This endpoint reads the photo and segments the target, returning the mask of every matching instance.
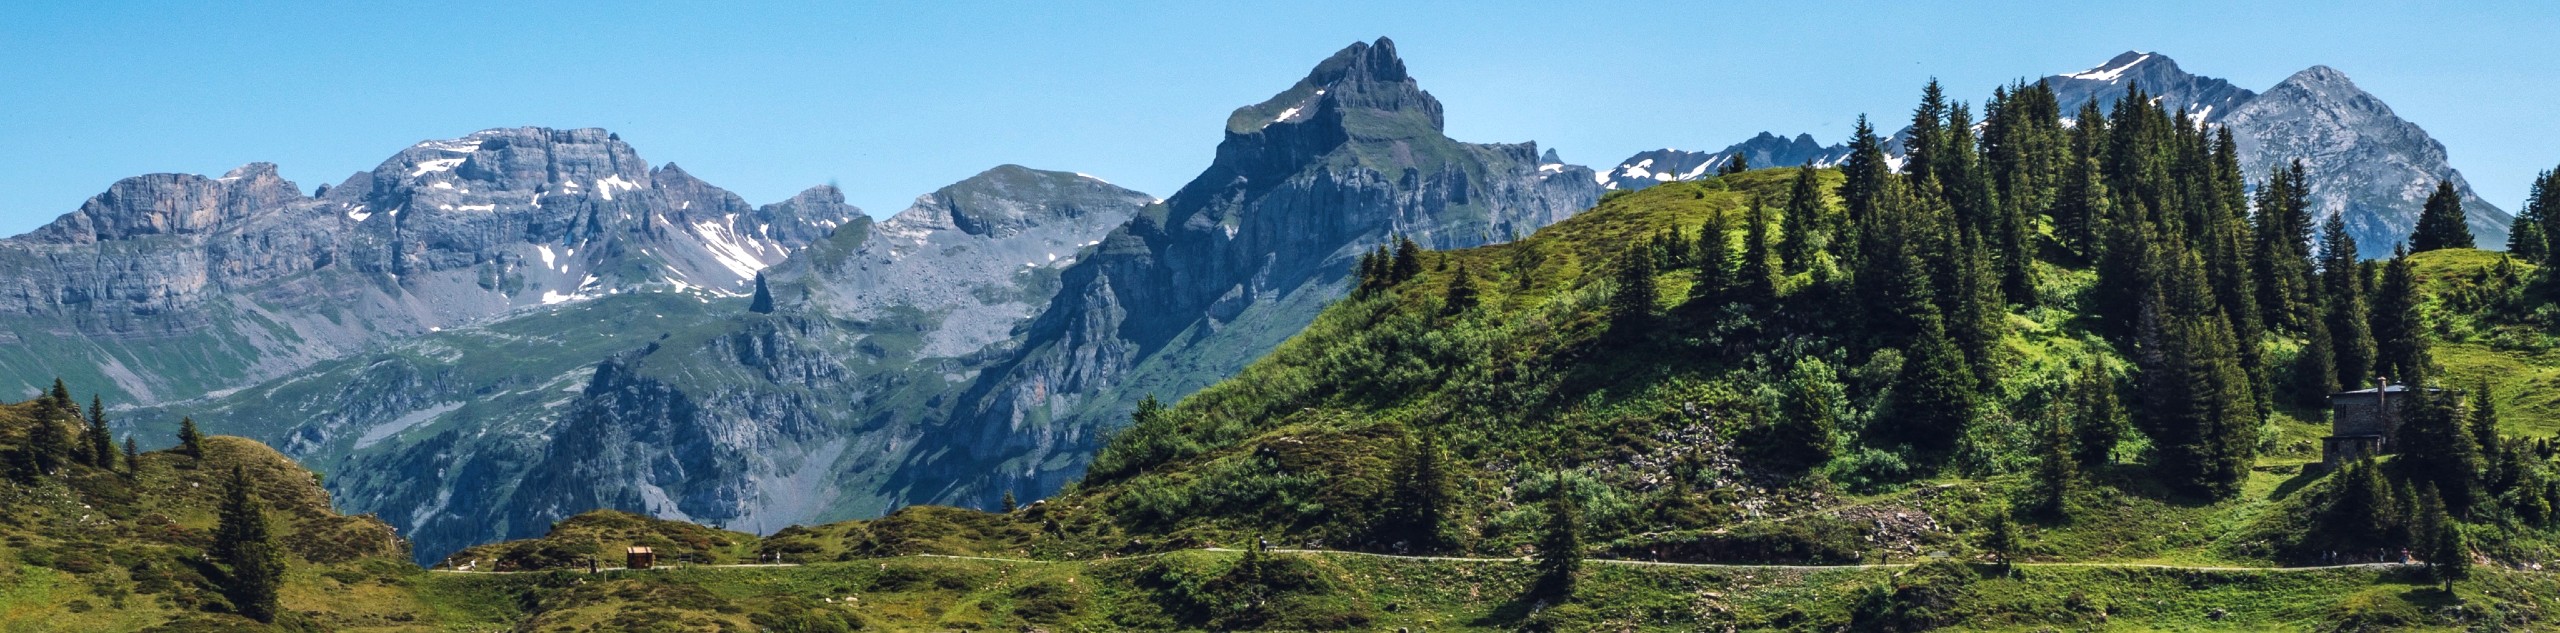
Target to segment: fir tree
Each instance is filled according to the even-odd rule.
[[[1865,117],[1860,115],[1849,144],[1850,152],[1841,165],[1843,183],[1837,191],[1843,200],[1843,225],[1832,245],[1834,254],[1853,271],[1862,271],[1860,249],[1865,245],[1862,237],[1873,229],[1872,223],[1879,207],[1883,205],[1890,171],[1882,140],[1877,136]]]
[[[1609,304],[1612,332],[1624,336],[1640,335],[1650,323],[1658,296],[1651,259],[1640,246],[1621,255],[1615,276],[1615,285]]]
[[[1814,260],[1822,245],[1823,204],[1818,186],[1817,170],[1809,159],[1797,172],[1782,219],[1784,238],[1777,251],[1786,274],[1804,273],[1814,264]]]
[[[2219,316],[2203,280],[2199,259],[2190,253],[2169,268],[2158,293],[2145,305],[2132,355],[2140,394],[2137,422],[2154,443],[2160,474],[2172,484],[2193,493],[2222,498],[2236,493],[2253,459],[2260,411],[2251,399],[2247,373],[2241,368],[2230,328]]]
[[[263,622],[273,622],[279,613],[278,595],[286,567],[282,552],[274,540],[262,506],[243,469],[234,466],[221,506],[210,554],[223,570],[222,589],[236,613]]]
[[[1743,173],[1751,169],[1747,155],[1739,151],[1731,155],[1731,159],[1719,168],[1719,176],[1729,176]]]
[[[1914,110],[1905,146],[1906,155],[1901,172],[1912,182],[1944,182],[1937,177],[1938,163],[1942,162],[1947,140],[1945,122],[1949,113],[1949,106],[1939,82],[1933,78],[1924,88],[1921,103]]]
[[[2426,382],[2426,373],[2431,364],[2424,325],[2420,322],[2418,287],[2413,264],[2405,252],[2395,249],[2395,255],[2386,266],[2372,306],[2371,325],[2377,351],[2374,371],[2399,383],[2414,385]]]
[[[1449,515],[1455,494],[1453,481],[1446,465],[1446,457],[1433,436],[1425,433],[1408,442],[1396,474],[1394,508],[1401,516],[1399,533],[1412,546],[1424,551],[1439,551],[1448,545]]]
[[[138,473],[140,468],[139,453],[136,442],[132,436],[126,436],[123,442],[123,461],[125,469],[128,473]]]
[[[2103,150],[2108,136],[2104,117],[2095,100],[2090,100],[2080,111],[2070,135],[2069,152],[2064,161],[2060,186],[2053,209],[2056,238],[2068,249],[2087,260],[2096,260],[2105,232],[2105,221],[2114,215],[2112,197],[2101,168]]]
[[[1018,508],[1017,500],[1013,492],[1009,490],[1002,493],[1000,501],[1000,506],[1003,513],[1010,514],[1016,511]]]
[[[25,456],[21,459],[25,467],[32,470],[31,475],[50,474],[56,472],[73,457],[74,444],[63,428],[64,419],[49,405],[38,411],[28,432],[26,445],[22,450]]]
[[[101,398],[93,394],[93,400],[89,408],[84,434],[88,445],[87,451],[91,458],[90,465],[103,469],[113,469],[117,455],[112,433],[109,429]]]
[[[1546,504],[1546,520],[1539,536],[1536,565],[1543,594],[1562,602],[1573,599],[1576,578],[1582,562],[1581,521],[1580,510],[1569,485],[1559,476],[1558,487]]]
[[[1956,439],[1963,436],[1977,405],[1976,381],[1963,356],[1936,318],[1923,320],[1919,334],[1906,351],[1904,364],[1893,390],[1894,425],[1890,430],[1898,439],[1929,456],[1942,456],[1954,448]]]
[[[2048,416],[2038,443],[2038,459],[2035,474],[2035,509],[2040,515],[2057,519],[2068,519],[2071,514],[2070,493],[2076,487],[2079,475],[2074,443],[2076,434],[2071,419],[2066,416]]]
[[[2526,204],[2517,216],[2517,226],[2511,230],[2510,251],[2528,262],[2544,267],[2542,273],[2546,282],[2555,277],[2551,267],[2560,252],[2560,170],[2548,170],[2541,173],[2531,184]],[[2534,228],[2525,229],[2528,219]]]
[[[1823,360],[1808,357],[1798,360],[1776,390],[1776,411],[1762,438],[1754,442],[1757,451],[1772,457],[1785,471],[1800,472],[1822,465],[1832,458],[1836,449],[1834,434],[1840,428],[1848,401],[1847,393],[1836,372]]]
[[[2312,293],[2309,285],[2314,278],[2311,254],[2311,231],[2308,187],[2301,162],[2297,159],[2286,169],[2272,169],[2255,202],[2254,231],[2256,257],[2252,267],[2263,322],[2272,328],[2286,328],[2302,332],[2306,321],[2318,318],[2311,311]]]
[[[1740,290],[1744,301],[1757,305],[1769,305],[1777,298],[1777,271],[1770,266],[1771,249],[1767,218],[1763,199],[1755,197],[1751,203],[1746,219],[1744,249],[1738,271]]]
[[[1473,309],[1478,305],[1477,290],[1466,265],[1461,263],[1452,275],[1443,298],[1443,315],[1457,315]]]
[[[2511,225],[2509,241],[2507,248],[2508,252],[2518,258],[2533,262],[2545,262],[2548,258],[2549,238],[2542,231],[2543,221],[2536,216],[2519,214]],[[2533,207],[2527,207],[2528,213],[2532,211]],[[2537,181],[2536,188],[2541,185]]]
[[[2421,252],[2451,248],[2472,248],[2475,242],[2465,220],[2462,200],[2449,181],[2441,181],[2425,203],[2409,241],[2411,252]]]
[[[2003,505],[1994,505],[1989,511],[1986,528],[1981,545],[1984,550],[1992,554],[2005,573],[2014,572],[2012,563],[2015,554],[2022,545],[2022,540],[2009,509]]]
[[[1420,260],[1421,248],[1409,238],[1399,236],[1396,241],[1390,276],[1392,283],[1401,283],[1418,277],[1422,271],[1422,265]]]
[[[2388,547],[2391,529],[2396,522],[2397,506],[2391,496],[2391,490],[2380,475],[2379,470],[2368,457],[2346,464],[2333,481],[2328,501],[2315,525],[2328,545],[2339,550],[2364,551]]]
[[[2503,453],[2503,442],[2498,430],[2499,416],[2488,379],[2480,378],[2469,393],[2466,411],[2466,426],[2479,450],[2486,457]]]
[[[2342,220],[2334,215],[2322,225],[2321,292],[2324,301],[2325,321],[2331,337],[2337,375],[2339,389],[2359,389],[2370,383],[2374,370],[2377,344],[2368,318],[2369,311],[2354,239],[2346,231]]]
[[[2463,422],[2451,397],[2443,394],[2431,393],[2415,382],[2401,397],[2409,399],[2399,406],[2405,415],[2397,434],[2398,457],[2391,463],[2404,480],[2441,495],[2444,504],[2458,514],[2468,513],[2476,498],[2473,482],[2482,469],[2479,447]]]
[[[2422,486],[2418,498],[2417,527],[2414,531],[2417,547],[2426,558],[2427,568],[2431,575],[2443,583],[2444,590],[2450,594],[2454,581],[2468,577],[2469,567],[2468,544],[2460,526],[2452,517],[2448,507],[2435,488]]]
[[[774,312],[774,303],[763,272],[757,272],[754,279],[755,287],[749,310],[754,313],[767,314]]]
[[[2080,365],[2078,373],[2071,387],[2076,437],[2074,441],[2077,460],[2083,468],[2093,469],[2112,464],[2114,451],[2122,436],[2125,423],[2125,413],[2118,396],[2118,381],[2104,366],[2096,362],[2085,362]]]
[[[176,453],[195,459],[202,459],[203,455],[202,436],[191,417],[182,417],[181,426],[178,435],[179,442],[176,448]]]
[[[2304,345],[2295,358],[2291,373],[2291,402],[2301,407],[2316,409],[2325,405],[2329,396],[2339,391],[2337,360],[2334,348],[2335,342],[2324,318],[2311,318],[2303,321]]]
[[[1730,239],[1726,227],[1726,219],[1720,207],[1711,211],[1709,218],[1701,228],[1697,241],[1695,279],[1691,289],[1691,301],[1711,309],[1725,301],[1727,291],[1733,286],[1735,273],[1732,266]]]

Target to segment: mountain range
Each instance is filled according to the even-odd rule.
[[[0,242],[0,391],[30,392],[52,375],[117,388],[123,427],[161,438],[188,414],[212,432],[260,438],[320,471],[342,509],[376,514],[414,541],[421,561],[492,539],[528,537],[579,511],[612,508],[760,533],[931,502],[993,508],[1005,497],[1041,498],[1070,483],[1140,400],[1173,401],[1236,372],[1300,331],[1347,291],[1355,259],[1401,237],[1437,250],[1504,242],[1573,216],[1608,192],[1706,177],[1739,156],[1755,167],[1838,163],[1846,148],[1765,133],[1717,152],[1648,151],[1600,174],[1532,144],[1467,144],[1445,136],[1442,106],[1413,79],[1389,39],[1345,47],[1269,99],[1233,111],[1209,167],[1164,199],[1081,174],[1003,165],[919,197],[911,207],[876,223],[828,186],[758,207],[667,164],[654,166],[605,130],[499,129],[419,144],[311,196],[258,163],[216,178],[165,173],[126,179],[49,226]],[[2432,177],[2455,177],[2440,146],[2333,71],[2314,67],[2261,95],[2181,71],[2164,56],[2130,53],[2090,71],[2046,78],[2066,105],[2115,99],[2131,84],[2238,132],[2250,173],[2304,155],[2322,217],[2343,213],[2369,254],[2403,236]],[[2462,188],[2482,243],[2503,243],[2505,214]],[[771,312],[749,309],[760,287],[771,297]]]
[[[2109,110],[2135,86],[2163,106],[2187,113],[2200,124],[2228,126],[2238,143],[2243,170],[2254,184],[2262,183],[2269,172],[2298,159],[2304,161],[2317,221],[2342,216],[2365,258],[2384,257],[2409,236],[2424,202],[2439,181],[2451,180],[2464,202],[2469,228],[2482,248],[2503,248],[2513,215],[2479,197],[2448,160],[2445,147],[2335,69],[2319,65],[2298,72],[2260,94],[2223,80],[2189,73],[2166,55],[2129,50],[2089,70],[2043,77],[2067,117],[2091,101]],[[1665,149],[1638,153],[1603,175],[1602,185],[1614,190],[1705,178],[1736,156],[1744,156],[1750,166],[1832,165],[1847,155],[1846,145],[1821,146],[1806,134],[1791,141],[1766,133],[1714,153]]]

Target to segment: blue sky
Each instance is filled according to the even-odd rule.
[[[2128,48],[2167,53],[2188,69],[2259,91],[2314,63],[2336,67],[2447,145],[2453,162],[2489,200],[2514,211],[2534,173],[2560,164],[2560,9],[2547,2],[2466,2],[2461,10],[2376,2],[2171,2],[1898,3],[1810,2],[1609,4],[1316,2],[1277,3],[685,3],[308,3],[12,2],[0,7],[0,234],[18,234],[71,210],[121,176],[170,171],[215,174],[249,161],[272,161],[306,190],[372,167],[407,144],[501,126],[606,127],[656,163],[673,162],[760,205],[831,180],[873,215],[895,213],[920,194],[1003,162],[1089,173],[1165,196],[1207,165],[1227,112],[1285,88],[1317,61],[1350,42],[1392,36],[1418,80],[1445,103],[1452,136],[1476,142],[1536,140],[1574,162],[1602,167],[1652,147],[1717,148],[1764,130],[1837,142],[1860,112],[1899,121],[1930,76],[1972,102],[2006,80],[2087,69]]]

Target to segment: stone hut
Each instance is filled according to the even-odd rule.
[[[2323,439],[2323,467],[2334,468],[2361,458],[2396,452],[2397,433],[2405,416],[2413,392],[2405,385],[2386,384],[2381,387],[2335,393],[2329,396],[2333,434]]]

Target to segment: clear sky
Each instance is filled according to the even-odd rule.
[[[1610,4],[1454,2],[875,3],[81,2],[35,1],[0,3],[0,234],[19,234],[72,209],[120,177],[153,172],[220,173],[245,162],[272,161],[306,190],[370,168],[408,144],[502,126],[608,127],[656,163],[673,162],[760,205],[831,180],[873,215],[896,213],[918,195],[1000,163],[1083,172],[1165,196],[1207,165],[1228,111],[1281,91],[1325,56],[1350,42],[1392,36],[1418,80],[1445,103],[1451,135],[1465,141],[1537,141],[1577,163],[1606,167],[1635,152],[1660,147],[1715,149],[1763,130],[1840,141],[1858,113],[1899,121],[1932,75],[1971,102],[2006,80],[2087,69],[2126,49],[2165,52],[2191,71],[2261,90],[2314,63],[2337,67],[2449,147],[2452,161],[2487,199],[2514,211],[2533,173],[2560,163],[2560,2],[2465,2],[2456,10],[2399,2],[2125,2],[1915,3],[1803,2]]]

